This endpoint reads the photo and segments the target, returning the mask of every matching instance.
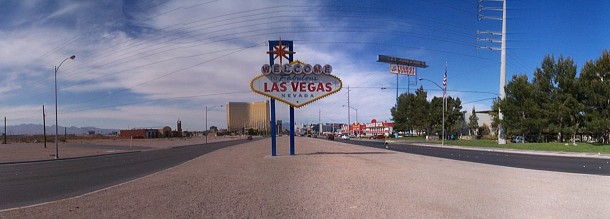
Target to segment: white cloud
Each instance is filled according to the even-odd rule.
[[[65,4],[65,7],[61,7],[56,10],[46,17],[39,22],[43,24],[47,22],[46,21],[63,16],[67,15],[76,11],[80,8],[80,3],[68,3],[70,4]]]
[[[2,81],[0,81],[0,99],[4,99],[6,95],[15,95],[17,90],[21,89],[21,84],[17,82],[18,77],[16,73],[14,72],[8,72],[10,73],[5,73],[3,76]]]
[[[344,87],[342,91],[297,110],[297,122],[318,122],[318,108],[322,115],[323,122],[347,122],[347,85],[351,86],[350,98],[351,106],[358,109],[358,121],[390,120],[389,110],[395,103],[395,77],[387,72],[386,64],[376,63],[376,54],[365,57],[357,53],[363,51],[366,45],[333,43],[349,39],[353,42],[366,41],[376,36],[373,32],[355,35],[351,33],[317,31],[299,33],[299,28],[306,30],[316,29],[325,30],[330,24],[316,18],[318,10],[311,10],[309,17],[290,17],[295,10],[310,10],[305,7],[275,7],[276,1],[239,1],[240,9],[235,9],[236,1],[220,1],[203,4],[199,1],[169,1],[148,14],[140,14],[137,24],[154,29],[134,37],[129,31],[106,28],[101,23],[91,23],[102,26],[93,33],[81,32],[65,28],[58,29],[37,27],[5,33],[8,37],[0,41],[0,65],[10,68],[27,69],[28,76],[3,79],[2,84],[10,83],[14,87],[4,86],[0,93],[28,89],[43,90],[44,102],[51,102],[52,67],[71,54],[76,54],[76,60],[64,64],[58,76],[62,98],[81,100],[81,103],[60,104],[60,123],[82,126],[96,126],[108,128],[145,127],[172,124],[179,118],[184,121],[185,126],[194,129],[203,128],[203,108],[207,105],[224,105],[228,102],[254,102],[268,99],[252,92],[218,95],[224,93],[250,91],[249,81],[258,74],[261,65],[267,62],[267,46],[262,44],[268,40],[275,40],[280,36],[286,40],[295,40],[295,58],[308,63],[333,65],[333,73],[342,79]],[[8,114],[15,118],[24,118],[16,121],[38,123],[40,106],[23,105],[12,108]],[[49,14],[46,19],[58,18],[75,12],[77,8],[85,8],[93,6],[74,4]],[[226,127],[226,116],[224,110],[210,111],[209,123],[222,127]],[[278,118],[288,122],[288,106],[278,102]],[[125,96],[132,97],[129,101],[141,104],[121,106],[112,106],[112,100],[119,99],[113,103],[120,104],[126,101]],[[189,96],[193,97],[168,101],[146,101]],[[284,18],[257,20],[271,15],[280,15]],[[427,54],[419,50],[406,53],[418,56]],[[117,22],[121,19],[101,19],[96,22]],[[25,83],[34,78],[44,78],[34,84]],[[352,110],[351,121],[356,121],[356,113]],[[318,3],[307,2],[310,6]],[[245,48],[257,44],[254,48]]]

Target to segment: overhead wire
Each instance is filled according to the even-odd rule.
[[[36,60],[40,59],[45,56],[59,49],[64,47],[69,44],[70,44],[79,39],[81,39],[87,37],[87,35],[82,34],[84,35],[78,35],[73,37],[68,40],[67,40],[55,47],[43,53],[34,60]],[[145,13],[146,9],[151,9],[149,8],[157,7],[166,3],[167,3],[167,1],[156,5],[150,4],[149,6],[141,8],[144,10],[139,10],[140,13]],[[111,17],[111,22],[113,22],[122,18],[123,17]],[[89,32],[94,32],[95,30],[99,30],[104,27],[100,25],[92,29],[94,30]]]
[[[135,105],[138,104],[148,103],[164,101],[172,100],[185,99],[190,99],[197,98],[215,96],[227,95],[238,94],[249,93],[253,92],[249,90],[247,91],[236,91],[228,92],[216,93],[197,95],[182,96],[165,98],[156,99],[140,101],[136,102],[131,102],[118,104],[114,104],[102,106],[96,106],[95,109],[100,109],[111,108],[121,106]],[[85,111],[92,110],[88,108],[83,108],[85,109],[80,109],[70,110],[60,113],[61,114],[65,114]]]
[[[196,67],[219,59],[242,51],[247,49],[256,47],[261,45],[263,44],[258,44],[256,45],[250,46],[242,48],[238,50],[227,53],[195,64],[166,73],[161,75],[136,84],[129,87],[123,88],[109,94],[104,95],[89,99],[88,100],[80,101],[80,105],[81,104],[98,100],[109,97],[113,95],[122,93],[130,90],[136,87],[168,76],[176,73]]]
[[[167,51],[162,51],[165,52]]]
[[[292,8],[297,7],[299,6],[275,6],[274,7],[260,8],[262,9],[247,10],[245,11],[250,11],[263,10],[269,8],[283,8],[288,7]],[[233,13],[231,13],[214,17],[212,18],[217,18],[229,15],[240,14],[237,12]],[[177,24],[171,25],[167,27],[160,29],[165,29],[169,27],[177,26],[181,26],[185,24],[177,23],[179,24]],[[254,14],[257,15],[264,15],[268,16],[269,13],[262,13],[258,14]],[[340,10],[342,16],[345,16],[345,11]],[[387,13],[387,10],[383,10],[385,11],[383,11],[378,13]],[[197,22],[208,20],[210,19],[203,19],[198,21]],[[313,7],[311,6],[300,6],[301,7]],[[246,16],[239,16],[241,17],[237,17],[237,18],[244,17]],[[284,12],[284,10],[282,11],[278,11],[280,12]],[[422,28],[426,28],[426,26],[425,26]],[[234,18],[229,18],[232,19],[236,19]],[[194,22],[190,22],[192,23],[196,23]],[[190,24],[190,23],[186,23],[186,24]],[[216,21],[214,22],[219,22],[217,21]],[[176,29],[181,29],[179,28],[178,28]],[[338,8],[337,11],[339,10]]]
[[[151,80],[149,81],[143,82],[139,84],[137,85],[139,85],[150,82],[151,81],[153,80]],[[345,43],[353,43],[358,44],[358,42],[342,42]],[[172,74],[176,72],[175,70],[174,72],[170,72],[169,74]],[[248,32],[241,32],[243,33],[239,33],[239,34],[243,34]],[[257,36],[255,35],[249,35],[250,37],[253,36]],[[161,78],[167,76],[166,74],[165,76],[159,77]],[[314,42],[317,43],[324,43],[322,42]],[[349,33],[349,31],[344,31],[347,33]],[[340,31],[335,31],[335,33],[339,32]],[[228,33],[227,35],[231,34],[232,33]],[[338,43],[336,42],[331,42],[334,43]],[[312,32],[315,33],[315,32],[316,31]],[[445,51],[448,52],[450,51]],[[356,27],[355,29],[357,29]],[[312,33],[311,31],[310,33]],[[386,31],[385,33],[387,33]],[[480,56],[479,58],[481,58]],[[128,89],[130,89],[129,87]]]
[[[138,86],[149,82],[154,80],[151,80],[143,83],[138,84]],[[443,52],[452,53],[452,52],[447,51],[443,51]],[[116,94],[116,92],[111,93],[114,94]],[[350,43],[348,42],[342,42],[345,43]],[[129,87],[131,88],[127,88],[130,89],[134,87]],[[334,43],[338,43],[336,42],[331,42]],[[321,42],[317,42],[315,43],[319,43]],[[84,102],[88,102],[90,101],[86,101]],[[464,55],[466,54],[461,54]],[[477,57],[480,58],[482,57]]]
[[[229,30],[238,29],[234,27],[225,29],[225,30]],[[391,20],[390,20],[386,20],[386,22],[395,22]],[[98,61],[96,62],[98,62],[102,59],[94,59]],[[136,53],[131,56],[134,56],[138,54],[139,53]],[[167,46],[163,46],[163,47],[172,46],[170,45],[165,45]],[[125,57],[117,57],[122,59]],[[163,37],[167,37],[168,35],[164,36],[160,36]],[[223,24],[217,24],[220,25],[225,25]],[[250,22],[248,21],[250,20],[246,21],[244,22]],[[189,29],[187,28],[182,28],[185,29]],[[467,34],[465,33],[460,33],[463,34]],[[148,48],[146,47],[141,47],[144,48]],[[217,37],[221,37],[223,36],[219,36]],[[284,12],[283,10],[282,13]],[[269,23],[271,22],[266,22]],[[218,30],[221,31],[223,30]],[[426,37],[421,37],[424,38]],[[316,21],[315,19],[314,21]],[[426,28],[425,26],[424,28]],[[168,40],[167,42],[169,42]],[[158,47],[157,49],[159,49]],[[107,57],[107,54],[106,55]]]

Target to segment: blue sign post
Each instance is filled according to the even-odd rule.
[[[323,65],[319,64],[309,64],[298,61],[293,61],[293,41],[282,41],[280,37],[280,41],[269,41],[269,64],[264,64],[261,68],[261,75],[255,77],[250,84],[252,91],[271,98],[271,103],[270,107],[271,119],[272,156],[276,156],[277,139],[276,114],[275,104],[276,100],[290,105],[290,155],[295,155],[295,134],[294,107],[298,108],[325,97],[341,91],[342,83],[340,79],[332,74],[332,66],[328,64]],[[274,62],[279,57],[279,63]],[[285,61],[289,63],[282,63]]]
[[[292,106],[290,106],[290,155],[295,155],[295,142],[294,135],[295,137],[294,126],[294,107]]]
[[[293,41],[281,41],[281,39],[278,41],[269,41],[269,51],[267,52],[269,55],[269,63],[273,67],[275,58],[280,58],[280,64],[283,64],[282,61],[283,58],[287,58],[288,62],[292,62],[294,53],[293,46]],[[277,143],[276,135],[277,131],[276,126],[276,122],[275,99],[271,97],[271,111],[270,109],[271,117],[271,127],[272,149],[272,157],[277,155],[276,151]],[[294,155],[294,149],[295,145],[294,140],[294,107],[290,105],[290,155]],[[288,47],[288,51],[283,50]]]
[[[272,156],[276,156],[276,128],[275,105],[275,99],[271,98],[270,100],[271,114],[271,119],[270,123],[271,127],[271,131],[272,149]]]

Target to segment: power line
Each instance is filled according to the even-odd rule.
[[[181,25],[179,26],[183,26],[183,24],[178,23],[180,24],[176,24],[169,26],[171,27]],[[175,30],[184,29],[188,29],[193,27],[184,27],[182,28],[178,28]],[[268,13],[261,13],[259,14],[254,14],[257,15],[268,15]],[[270,8],[274,8],[285,7],[287,6],[280,6],[276,7],[268,7]],[[162,38],[167,37],[167,36],[168,35],[160,37]],[[216,23],[220,21],[216,21],[212,23]],[[285,11],[279,11],[283,13]],[[250,11],[254,11],[252,10],[247,10]],[[345,13],[343,10],[342,13]],[[384,13],[387,13],[385,10]],[[234,13],[229,13],[232,14],[236,14]],[[219,17],[223,17],[221,16],[216,16]],[[234,18],[229,18],[232,19],[236,19]],[[208,19],[203,19],[206,20],[210,20]],[[231,29],[235,29],[233,28],[228,28]],[[290,6],[291,8],[294,6]],[[224,20],[228,20],[230,19],[226,19]],[[244,22],[248,22],[248,19],[247,21]],[[344,16],[344,14],[341,15]],[[160,38],[156,38],[159,39],[161,39]],[[265,9],[267,8],[262,8]],[[253,15],[248,15],[251,16]],[[424,28],[426,27],[425,25]],[[100,59],[95,59],[98,60]],[[243,15],[242,17],[244,17]]]
[[[96,106],[95,109],[100,109],[116,107],[121,106],[125,106],[139,104],[156,102],[172,100],[183,99],[188,99],[213,96],[227,95],[234,94],[250,93],[253,91],[236,91],[234,92],[229,92],[217,93],[198,95],[183,96],[166,98],[150,100],[135,102],[131,102],[127,103],[117,104],[102,106]],[[78,112],[87,111],[92,109],[88,108],[82,108],[84,109],[80,109],[68,111],[61,113],[62,114]]]
[[[170,61],[181,59],[192,58],[205,55],[216,53],[231,51],[240,50],[244,49],[242,48],[234,48],[232,49],[227,49],[219,50],[203,53],[187,56],[175,57],[167,59],[149,63],[143,65],[137,66],[127,69],[106,74],[99,77],[82,81],[76,84],[64,87],[64,89],[77,86],[83,83],[90,82],[98,80],[112,76],[129,71],[140,69],[144,67],[146,67]]]
[[[489,94],[498,95],[497,93],[484,91],[479,91],[461,90],[453,90],[447,89],[447,91],[465,93],[472,93],[485,94]],[[373,89],[388,90],[392,90],[397,88],[395,87],[351,87],[349,88],[360,89]],[[438,91],[442,91],[444,90],[438,89],[423,89],[426,90]],[[409,88],[402,87],[398,87],[399,90],[406,90]]]
[[[351,33],[366,32],[362,30],[350,30],[349,28],[355,29],[364,29],[364,27],[350,27],[348,28],[338,29],[335,31],[304,31],[310,33],[318,33],[322,32],[329,33]],[[224,35],[216,36],[212,36],[207,39],[214,38],[218,38],[230,35],[237,34],[241,34],[254,33],[259,32],[266,31],[265,29],[259,30],[261,29],[249,32],[233,33],[228,33]],[[238,38],[236,37],[232,39],[237,39],[265,35],[270,33],[265,33],[263,34],[254,34]],[[374,10],[360,10],[373,14],[375,14]],[[425,38],[427,37],[419,37],[422,39],[427,39],[436,40],[431,37]],[[234,28],[228,28],[221,31],[228,31],[236,29]],[[134,86],[138,86],[142,84],[147,83],[153,80],[149,80]],[[292,6],[283,6],[277,8],[281,9],[287,7],[294,7]],[[346,8],[344,7],[341,8],[335,8],[337,12],[342,11],[339,9]],[[290,31],[277,31],[276,33],[284,33]],[[357,42],[342,42],[345,43],[360,44]],[[167,76],[168,75],[163,75],[155,79],[154,80]],[[351,13],[359,12],[361,11],[352,10]],[[376,33],[389,33],[387,32],[380,31]],[[148,65],[157,64],[155,63],[149,63]],[[187,23],[181,23],[178,25],[183,25]],[[182,38],[175,38],[176,40],[180,40]],[[170,74],[177,73],[175,72],[170,72]],[[389,10],[395,12],[398,10]],[[403,34],[412,34],[406,32]],[[443,51],[449,53],[451,51]],[[232,14],[239,14],[236,12]],[[438,39],[443,40],[442,37]],[[186,44],[191,46],[193,44]],[[185,68],[177,70],[180,71]],[[133,88],[126,88],[127,90]],[[272,23],[271,21],[266,23]],[[392,45],[390,44],[384,44],[387,45]],[[167,50],[161,51],[166,52]],[[122,72],[127,71],[126,69]],[[108,55],[107,53],[103,55]],[[143,65],[139,67],[143,67]],[[273,29],[266,29],[271,30]],[[176,35],[169,35],[172,36]],[[356,17],[358,16],[353,16]],[[246,22],[248,21],[243,21]],[[445,40],[448,41],[450,40]],[[478,57],[481,58],[483,57]],[[130,68],[133,69],[135,68]]]
[[[166,52],[169,50],[165,50],[160,52],[159,53]],[[434,39],[429,37],[428,37],[427,39]],[[425,39],[427,38],[425,37],[420,37]],[[175,49],[179,49],[177,48],[174,48],[171,50]],[[213,36],[215,37],[219,37],[219,36]],[[224,30],[228,30],[230,29],[226,29]],[[344,32],[348,32],[350,31],[346,31]],[[442,42],[442,39],[438,39],[441,40]],[[256,30],[259,31],[261,30]],[[220,38],[221,37],[223,36],[220,36]],[[154,53],[157,54],[158,54],[158,53]],[[357,26],[356,28],[358,28]],[[125,63],[124,61],[123,63]]]
[[[193,65],[176,70],[148,80],[144,81],[132,86],[125,88],[119,90],[119,91],[108,94],[103,96],[90,99],[85,101],[81,101],[80,104],[85,103],[106,98],[110,96],[130,90],[138,86],[151,82],[170,75],[186,70],[205,64],[219,59],[223,57],[225,57],[247,49],[256,47],[261,45],[263,44],[259,44],[257,45],[245,47],[239,50],[228,53],[197,63]]]
[[[56,51],[61,48],[66,46],[66,45],[70,44],[79,39],[81,39],[87,36],[88,35],[82,34],[84,35],[78,35],[66,41],[65,41],[52,49],[46,52],[45,52],[35,59],[36,60],[40,59],[45,56],[52,52]],[[143,13],[148,9],[162,5],[168,2],[168,1],[155,5],[154,6],[151,2],[150,6],[144,7],[140,11],[139,9],[140,13]],[[123,17],[112,17],[112,19],[107,23],[111,23],[122,18]],[[91,31],[88,32],[93,32],[99,30],[105,26],[100,25],[96,27]]]

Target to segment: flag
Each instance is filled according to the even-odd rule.
[[[447,77],[447,65],[444,73],[443,83],[442,81],[443,85],[443,96],[444,98],[446,97],[446,93]]]

